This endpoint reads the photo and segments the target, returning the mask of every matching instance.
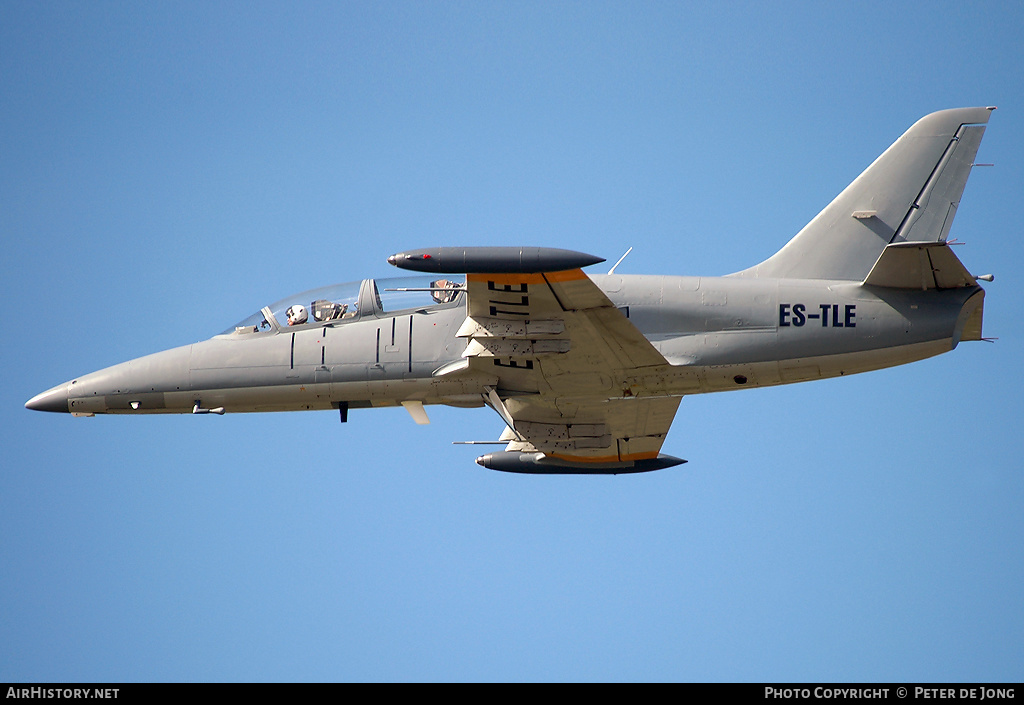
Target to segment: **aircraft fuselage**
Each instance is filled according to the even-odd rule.
[[[923,291],[875,287],[857,282],[842,281],[624,275],[594,275],[593,280],[670,364],[639,369],[622,379],[586,379],[587,390],[606,388],[608,396],[677,396],[807,381],[890,367],[949,351],[970,332],[973,318],[980,320],[983,291],[979,286]],[[465,293],[446,304],[385,313],[367,304],[358,318],[239,334],[233,333],[143,357],[79,377],[35,397],[27,407],[80,414],[126,413],[254,412],[392,406],[405,401],[480,407],[493,380],[488,375],[457,368],[467,343],[456,335],[466,318]],[[501,395],[533,394],[544,390],[502,388]]]

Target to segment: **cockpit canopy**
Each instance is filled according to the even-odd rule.
[[[465,287],[464,279],[439,278],[435,275],[391,278],[346,283],[314,289],[287,297],[262,309],[220,334],[245,334],[299,327],[341,323],[368,316],[385,317],[400,311],[455,305]]]

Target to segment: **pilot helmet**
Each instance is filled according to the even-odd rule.
[[[288,308],[286,312],[288,323],[288,325],[299,325],[307,322],[308,316],[306,308],[302,305],[297,304]]]

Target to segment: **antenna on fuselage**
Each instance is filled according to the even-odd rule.
[[[608,272],[608,275],[612,275],[615,270],[632,250],[634,248],[630,247],[619,259],[611,268]]]

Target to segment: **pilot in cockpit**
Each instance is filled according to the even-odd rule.
[[[308,319],[308,314],[306,308],[302,305],[296,304],[288,308],[286,312],[287,320],[289,326],[300,325],[306,323]]]
[[[440,279],[430,283],[431,290],[431,295],[435,302],[442,304],[449,303],[455,299],[459,292],[460,285],[456,282],[444,279]]]

